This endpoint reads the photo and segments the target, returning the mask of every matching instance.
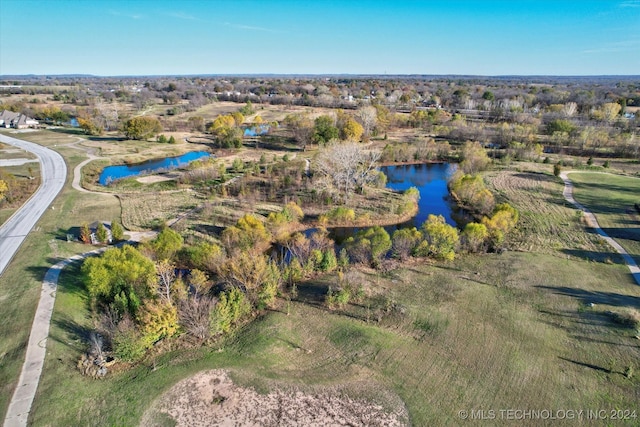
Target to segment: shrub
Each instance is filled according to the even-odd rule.
[[[459,243],[459,237],[457,229],[446,223],[444,217],[440,215],[429,215],[427,221],[422,225],[421,229],[423,233],[424,239],[416,249],[416,253],[420,256],[431,256],[438,259],[447,260],[453,260]]]
[[[411,255],[418,244],[422,239],[422,233],[414,227],[410,228],[399,229],[394,232],[392,238],[392,250],[393,256],[402,260],[406,259]]]
[[[323,215],[321,215],[320,220],[322,223],[323,221],[330,222],[339,222],[354,221],[356,217],[355,210],[344,207],[336,207],[327,213]]]
[[[554,165],[554,167],[553,172],[554,176],[558,177],[561,173],[561,163],[559,162]]]
[[[489,234],[486,225],[478,223],[472,222],[466,225],[461,235],[461,238],[463,245],[468,252],[481,252],[485,247]]]
[[[345,246],[349,254],[350,258],[359,263],[368,263],[374,266],[378,265],[382,259],[388,252],[392,246],[391,238],[384,228],[378,226],[374,226],[357,232],[355,238],[352,237],[345,242]]]
[[[211,330],[213,334],[221,334],[228,333],[235,324],[244,316],[250,313],[251,309],[250,305],[244,293],[238,288],[234,287],[228,291],[222,293],[218,302],[215,306],[211,313],[211,321],[210,319]]]
[[[111,231],[113,240],[116,242],[122,241],[124,238],[124,231],[120,223],[116,221],[112,221],[111,224]]]

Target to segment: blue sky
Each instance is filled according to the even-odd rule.
[[[445,1],[391,0],[387,1],[237,0],[38,0],[0,0],[0,74],[61,74],[80,73],[101,75],[228,74],[336,74],[340,73],[363,74],[577,75],[640,74],[640,0],[607,0]]]

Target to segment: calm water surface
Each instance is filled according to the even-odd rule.
[[[185,165],[192,161],[212,156],[210,153],[203,151],[193,151],[177,157],[169,157],[161,159],[151,160],[137,164],[127,165],[109,166],[104,168],[99,178],[100,185],[107,185],[113,181],[133,176],[174,169]]]

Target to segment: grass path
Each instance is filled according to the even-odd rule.
[[[624,248],[606,233],[601,228],[594,214],[591,212],[584,206],[575,200],[573,196],[573,183],[568,177],[569,172],[562,172],[559,176],[563,179],[565,187],[564,186],[563,195],[567,201],[571,203],[583,212],[584,214],[587,225],[592,228],[610,245],[622,256],[636,282],[640,285],[640,269],[634,260]]]

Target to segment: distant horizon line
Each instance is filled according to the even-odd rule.
[[[371,77],[382,78],[405,77],[423,77],[468,78],[588,78],[640,78],[640,74],[497,74],[493,75],[485,74],[457,74],[453,73],[443,74],[438,74],[400,73],[396,74],[354,73],[299,73],[210,73],[180,74],[121,74],[107,75],[79,73],[41,74],[29,73],[31,74],[4,74],[0,75],[0,79],[31,78],[138,78],[144,77],[149,78],[172,77],[317,77]]]

